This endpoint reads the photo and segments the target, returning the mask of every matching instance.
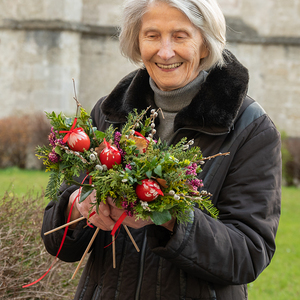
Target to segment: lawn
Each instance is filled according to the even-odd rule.
[[[21,170],[17,168],[9,168],[5,169],[0,169],[0,180],[1,184],[0,193],[0,199],[6,191],[11,195],[15,195],[21,197],[26,194],[30,194],[35,197],[37,194],[41,194],[42,190],[46,188],[47,183],[49,174],[45,172],[36,170]]]
[[[249,285],[249,300],[275,300],[287,300],[285,299],[293,300],[300,299],[300,224],[299,220],[300,210],[300,189],[284,187],[282,193],[282,212],[276,240],[277,242],[277,250],[270,265],[259,277],[255,282]]]
[[[273,259],[270,265],[259,277],[255,282],[249,284],[249,300],[287,300],[285,299],[293,300],[300,299],[300,236],[299,232],[300,226],[299,218],[300,212],[300,189],[283,187],[282,196],[282,213],[277,238],[277,250]],[[48,178],[48,174],[41,171],[21,170],[10,168],[12,169],[0,170],[0,178],[1,182],[0,195],[0,199],[4,195],[6,191],[12,196],[23,197],[29,194],[31,199],[33,195],[39,195],[46,186]]]

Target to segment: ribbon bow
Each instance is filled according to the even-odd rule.
[[[63,141],[65,144],[68,140],[71,133],[75,133],[77,132],[84,131],[84,129],[80,127],[76,128],[75,127],[77,122],[77,118],[74,118],[74,121],[70,130],[68,131],[61,131],[58,133],[68,133],[64,136]]]

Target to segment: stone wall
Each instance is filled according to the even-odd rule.
[[[271,117],[280,130],[286,131],[288,135],[300,137],[300,30],[300,1],[294,0],[281,1],[269,0],[260,1],[260,0],[245,1],[233,0],[219,0],[219,3],[227,19],[228,29],[228,47],[250,71],[250,77],[249,94],[260,103]]]
[[[79,101],[88,109],[102,96],[108,93],[121,78],[136,67],[120,55],[116,35],[122,9],[122,0],[1,0],[0,5],[0,97],[1,106],[0,118],[15,113],[51,110],[74,113],[75,108],[72,78],[75,79]],[[220,5],[226,16],[228,27],[228,47],[250,71],[249,95],[256,99],[270,115],[280,130],[284,130],[291,136],[300,136],[300,51],[300,2],[296,0],[277,1],[279,0],[219,0]]]

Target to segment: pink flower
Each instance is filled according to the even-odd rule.
[[[125,157],[126,153],[121,147],[119,143],[122,135],[120,132],[116,131],[114,137],[114,143],[117,147],[123,159]]]
[[[50,143],[54,148],[58,144],[64,145],[65,144],[62,139],[57,139],[58,131],[54,131],[53,127],[52,126],[51,131],[48,137]]]
[[[124,209],[127,215],[131,217],[133,216],[134,205],[135,206],[136,206],[136,202],[132,203],[128,203],[126,200],[122,202],[121,205]]]
[[[48,156],[49,160],[53,163],[57,163],[60,159],[60,156],[56,153],[53,151],[51,152],[50,152]]]

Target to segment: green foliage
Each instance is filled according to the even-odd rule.
[[[48,183],[46,189],[45,195],[48,199],[53,200],[57,200],[58,193],[57,192],[59,189],[62,183],[62,173],[53,171],[54,172],[51,172]]]

